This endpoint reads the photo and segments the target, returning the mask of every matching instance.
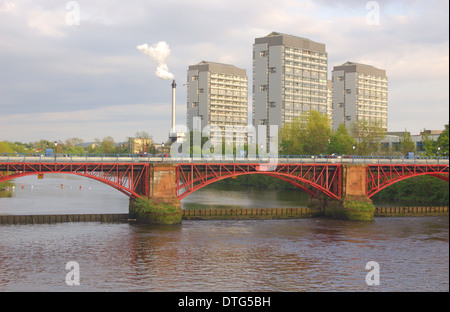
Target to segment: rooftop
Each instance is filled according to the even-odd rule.
[[[193,65],[189,66],[189,70],[208,71],[216,73],[220,73],[233,75],[240,76],[246,76],[246,70],[241,68],[239,68],[233,65],[215,62],[203,61],[201,61],[201,62],[195,65]]]
[[[374,67],[375,66],[360,63],[347,61],[347,62],[342,65],[338,66],[334,66],[333,71],[338,71],[342,70],[346,73],[355,72],[371,75],[386,77],[386,70],[381,69]]]
[[[285,45],[298,48],[326,53],[325,44],[316,42],[309,39],[297,36],[290,35],[277,32],[273,32],[268,35],[264,37],[258,38],[255,39],[255,44],[266,43],[270,46]]]

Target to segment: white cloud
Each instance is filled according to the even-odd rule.
[[[67,27],[65,19],[67,13],[62,11],[52,11],[34,10],[29,13],[28,18],[28,26],[32,29],[36,31],[40,35],[54,37],[59,38],[64,37],[67,35],[62,31],[62,27]]]
[[[304,37],[326,44],[329,58],[329,73],[333,66],[349,61],[367,63],[386,70],[389,78],[389,128],[395,130],[407,129],[413,132],[423,128],[422,123],[434,124],[439,130],[448,120],[448,1],[440,0],[428,1],[380,0],[380,25],[372,26],[366,24],[366,1],[353,0],[339,1],[262,0],[257,2],[241,0],[147,1],[78,1],[81,15],[80,24],[76,26],[66,25],[67,1],[53,0],[0,1],[0,15],[2,26],[0,34],[0,140],[13,138],[27,142],[30,135],[44,137],[51,134],[52,125],[65,130],[59,134],[64,137],[78,136],[77,131],[91,137],[92,133],[114,131],[119,136],[128,131],[145,130],[159,136],[167,136],[168,129],[161,125],[170,124],[170,109],[137,114],[146,108],[170,106],[170,85],[155,76],[150,63],[135,49],[138,44],[166,41],[170,46],[172,52],[166,63],[177,79],[178,105],[177,121],[184,121],[186,91],[183,86],[188,66],[205,60],[232,64],[246,69],[249,77],[249,93],[251,106],[252,66],[252,46],[254,39],[276,31]],[[146,122],[154,126],[151,131],[140,127]],[[135,106],[129,103],[149,103],[142,106]],[[424,112],[424,101],[430,114]]]
[[[16,114],[5,116],[0,116],[0,140],[18,140],[23,137],[28,137],[25,142],[37,140],[41,138],[57,138],[80,137],[87,141],[97,137],[113,136],[116,140],[121,141],[126,140],[126,136],[133,136],[136,131],[146,131],[155,135],[155,139],[164,140],[164,137],[159,135],[159,131],[162,129],[164,134],[169,132],[171,125],[165,121],[164,117],[170,118],[170,108],[167,103],[162,103],[158,104],[135,104],[78,110],[63,112],[27,113]],[[8,129],[16,129],[15,133],[11,133]]]
[[[9,1],[5,1],[1,7],[0,5],[0,14],[2,13],[15,14],[17,10],[17,7],[15,3]]]

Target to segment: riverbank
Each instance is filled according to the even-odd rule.
[[[371,198],[372,202],[376,205],[381,205],[385,203],[389,203],[397,205],[407,206],[412,205],[435,206],[443,206],[448,205],[449,199],[449,191],[448,182],[431,176],[418,176],[398,182],[382,190]],[[212,189],[233,189],[252,188],[270,190],[277,190],[298,191],[298,188],[284,181],[265,175],[245,175],[239,176],[235,179],[227,179],[214,183],[208,187]]]
[[[182,220],[234,220],[295,219],[320,217],[312,208],[247,208],[225,209],[190,209],[182,210]],[[136,220],[131,214],[122,213],[124,214],[75,214],[65,215],[61,214],[57,215],[0,215],[0,224],[48,224],[68,222],[94,222],[111,223],[136,222]],[[376,207],[375,214],[375,218],[390,217],[418,217],[445,216],[449,216],[449,206],[421,206],[419,207]]]

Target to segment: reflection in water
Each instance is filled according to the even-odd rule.
[[[48,174],[41,180],[37,178],[37,175],[24,177],[15,180],[15,187],[11,198],[0,198],[0,214],[70,214],[77,213],[81,214],[98,213],[127,213],[129,200],[127,196],[122,193],[103,183],[87,178],[65,174]]]
[[[175,226],[147,226],[135,224],[75,223],[0,226],[0,291],[449,291],[449,217],[426,217],[422,218],[377,218],[371,223],[316,219],[280,220],[237,220],[187,221]],[[21,212],[77,211],[124,212],[128,209],[128,198],[117,191],[91,180],[46,178],[45,187],[36,180],[22,180],[26,186],[23,191],[19,190],[14,198],[0,198],[0,213]],[[202,205],[226,203],[238,206],[240,196],[238,191],[217,193],[203,188],[204,194],[198,198]],[[380,266],[380,286],[367,286],[365,282],[366,271],[365,266],[368,261],[377,261]],[[77,261],[80,266],[80,286],[67,286],[65,264],[70,261]],[[270,198],[276,199],[276,195],[263,194],[256,191],[257,197],[251,205],[267,204]],[[96,193],[73,189],[81,183]],[[242,198],[249,198],[249,193],[241,191]],[[248,207],[247,199],[243,199],[243,206]],[[62,180],[65,188],[59,188]]]
[[[123,224],[71,223],[47,225],[0,226],[2,261],[0,269],[0,291],[42,290],[119,291],[373,291],[448,291],[448,217],[442,218],[384,218],[368,224],[317,219],[279,220],[201,221],[186,221],[176,226],[147,226]],[[78,288],[70,288],[64,284],[65,264],[69,261],[76,261],[80,264],[81,284]],[[365,285],[365,264],[369,261],[377,261],[380,265],[382,284],[376,288]],[[408,234],[402,231],[405,226],[416,230]]]

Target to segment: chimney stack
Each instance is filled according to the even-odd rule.
[[[172,129],[175,129],[176,121],[176,85],[175,80],[173,80],[172,85]]]

